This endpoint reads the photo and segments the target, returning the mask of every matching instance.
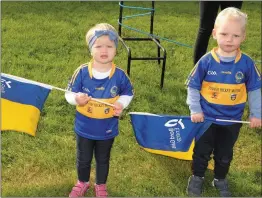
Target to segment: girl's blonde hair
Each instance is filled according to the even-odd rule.
[[[218,14],[216,19],[215,22],[215,27],[219,25],[221,22],[222,21],[226,19],[235,19],[241,21],[243,26],[243,30],[245,31],[247,22],[247,14],[241,11],[237,8],[231,7],[229,7],[223,10]]]
[[[117,32],[113,26],[107,23],[101,23],[97,24],[88,31],[86,35],[86,42],[88,46],[91,39],[92,39],[95,34],[95,31],[102,30],[108,30],[112,31],[116,34],[117,38],[117,43],[118,41],[118,34]]]

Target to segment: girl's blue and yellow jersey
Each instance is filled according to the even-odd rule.
[[[247,98],[247,92],[262,88],[261,87],[261,75],[251,58],[243,53],[239,50],[235,60],[231,62],[222,62],[217,56],[214,48],[211,52],[202,57],[191,72],[186,83],[190,87],[200,91],[200,103],[204,114],[206,118],[221,119],[226,119],[241,120]]]
[[[103,101],[109,103],[113,104],[121,95],[133,96],[133,87],[128,77],[124,71],[117,67],[113,63],[112,68],[110,75],[104,79],[95,79],[92,75],[92,63],[87,64],[81,65],[74,73],[70,81],[68,86],[68,90],[75,92],[80,92],[85,93],[92,97]],[[91,100],[86,105],[81,107],[79,106],[76,107],[75,128],[75,132],[79,135],[86,138],[97,140],[101,140],[110,139],[118,135],[118,117],[113,117],[113,107]]]

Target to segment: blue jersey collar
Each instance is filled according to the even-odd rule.
[[[88,64],[88,70],[90,78],[92,79],[93,75],[92,72],[93,60],[91,60]],[[113,62],[112,64],[112,68],[109,76],[109,79],[112,77],[115,72],[116,68],[116,66]]]
[[[211,52],[212,57],[216,60],[216,62],[220,63],[220,60],[217,55],[216,52],[218,49],[218,47],[216,47],[212,49]],[[240,49],[238,49],[235,61],[236,64],[240,59],[242,55],[242,51],[241,53]]]

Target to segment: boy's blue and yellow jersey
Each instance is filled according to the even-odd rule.
[[[68,90],[78,93],[79,92],[85,93],[94,98],[109,103],[113,104],[121,95],[133,96],[133,88],[131,83],[128,77],[124,71],[117,67],[113,63],[112,68],[110,75],[104,79],[95,79],[92,75],[92,63],[81,65],[74,73],[70,81],[68,86]],[[75,128],[75,132],[79,135],[86,138],[97,140],[103,140],[112,138],[118,135],[118,117],[113,117],[113,107],[91,100],[86,105],[81,107],[79,106],[76,107]]]
[[[247,98],[247,92],[262,88],[261,87],[261,75],[251,58],[243,53],[239,50],[235,60],[231,62],[222,62],[217,56],[214,48],[211,52],[202,57],[196,65],[189,76],[186,84],[190,87],[200,91],[200,102],[205,118],[241,120]],[[218,123],[222,125],[226,123]]]

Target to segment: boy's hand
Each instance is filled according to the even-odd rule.
[[[248,120],[250,120],[250,128],[257,128],[261,127],[261,124],[262,120],[258,118],[252,117]]]
[[[91,97],[86,94],[79,92],[78,94],[77,92],[76,98],[75,96],[76,101],[79,106],[83,106],[87,104],[90,99],[91,101]]]
[[[117,102],[115,102],[114,105],[113,110],[114,108],[114,116],[120,116],[123,110],[123,105],[121,103]]]
[[[202,112],[200,113],[191,114],[191,121],[195,123],[202,122],[204,121],[204,115]]]

